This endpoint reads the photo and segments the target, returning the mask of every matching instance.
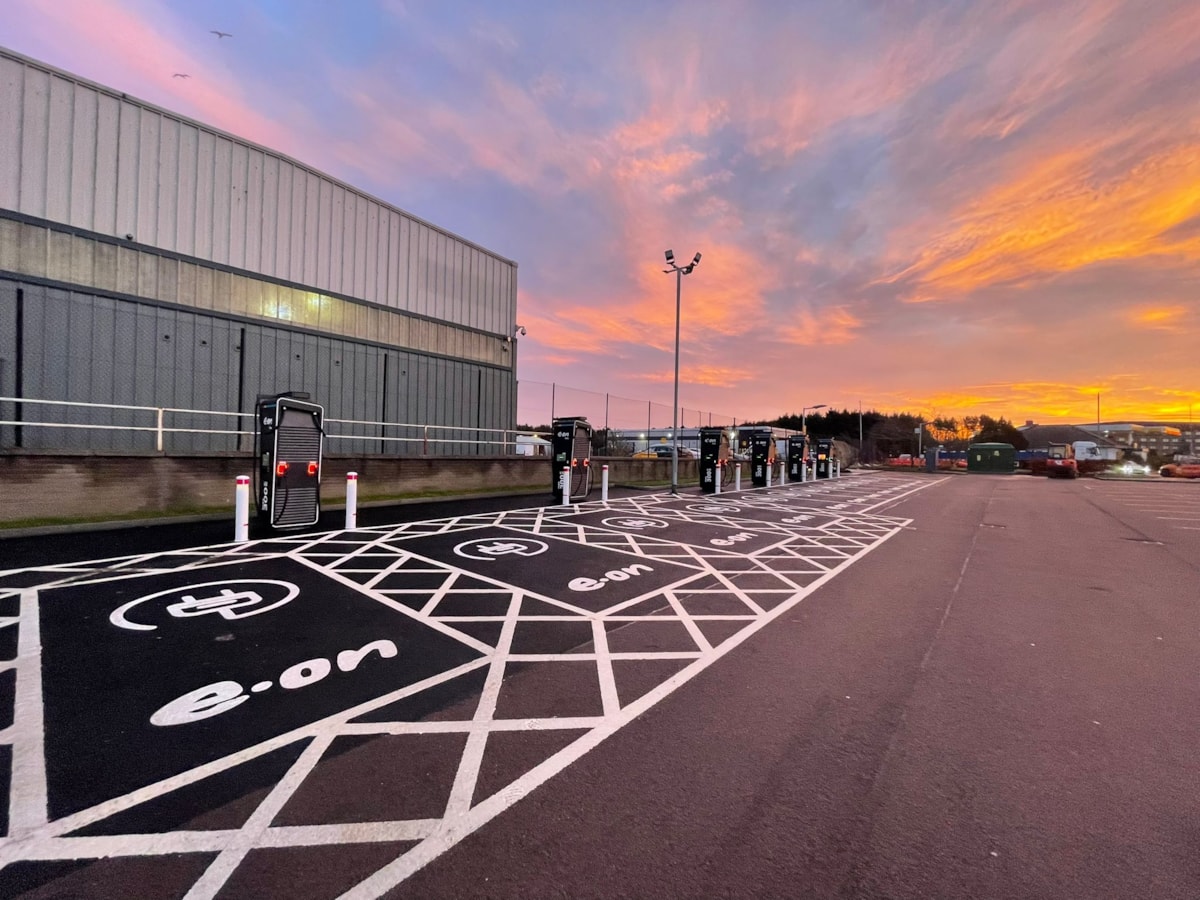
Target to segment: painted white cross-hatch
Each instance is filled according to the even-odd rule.
[[[376,897],[513,804],[903,527],[907,521],[871,512],[933,483],[909,478],[862,476],[707,498],[664,495],[523,510],[0,573],[0,785],[8,795],[0,821],[0,877],[98,896],[126,896],[130,868],[185,886],[190,899],[256,885],[287,848],[347,847],[359,855],[347,896]],[[364,782],[350,772],[387,773]]]

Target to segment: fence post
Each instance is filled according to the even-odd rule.
[[[235,532],[234,541],[239,542],[244,542],[248,540],[249,507],[250,489],[250,476],[237,476],[235,492]]]
[[[357,526],[357,498],[358,476],[356,472],[347,472],[346,493],[345,530],[354,530]]]

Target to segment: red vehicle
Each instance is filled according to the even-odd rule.
[[[1192,459],[1169,463],[1160,468],[1159,473],[1164,477],[1195,478],[1200,478],[1200,460]]]
[[[1079,474],[1078,464],[1075,458],[1073,445],[1069,443],[1052,443],[1048,443],[1048,456],[1046,462],[1046,473],[1048,477],[1058,477],[1077,478]]]

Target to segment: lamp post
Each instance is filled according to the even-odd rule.
[[[827,408],[827,404],[821,404],[802,408],[802,433],[807,435],[806,426],[806,417],[807,411],[813,410],[813,411],[825,408]]]
[[[697,252],[690,264],[681,267],[676,264],[673,250],[667,249],[664,254],[668,269],[663,270],[665,274],[676,274],[676,318],[675,343],[674,382],[672,464],[670,494],[678,495],[678,440],[680,341],[681,280],[683,275],[691,274],[695,267],[699,265],[702,253]]]

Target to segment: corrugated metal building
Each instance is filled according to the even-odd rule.
[[[507,429],[514,425],[516,264],[282,155],[0,48],[0,396],[187,409],[252,412],[257,394],[306,390],[336,419]],[[148,449],[144,433],[0,426],[0,447],[38,449]],[[145,414],[0,402],[1,420],[75,421],[121,426],[146,425]],[[197,451],[241,449],[235,437],[200,435],[171,445]],[[420,449],[372,440],[331,445],[331,452],[416,452]],[[192,417],[198,427],[235,429],[234,421]],[[386,429],[364,424],[355,433],[386,437]],[[495,452],[485,446],[462,445],[462,452]]]

